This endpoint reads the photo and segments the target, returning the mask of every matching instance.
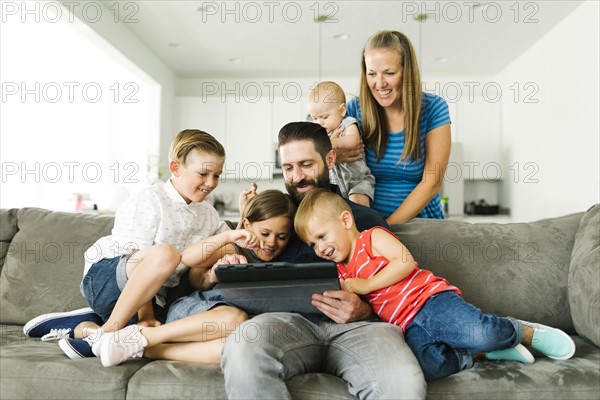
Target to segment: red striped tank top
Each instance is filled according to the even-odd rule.
[[[461,296],[460,290],[441,277],[437,277],[430,271],[418,268],[418,264],[415,261],[415,268],[407,277],[393,285],[370,293],[366,296],[373,310],[381,320],[398,325],[404,331],[424,304],[431,296],[444,291],[454,291]],[[394,235],[383,227],[376,227],[360,233],[351,261],[347,265],[338,262],[338,274],[341,279],[356,278],[368,279],[389,264],[389,260],[382,256],[373,256],[371,246],[371,234],[374,229],[382,229],[392,235]]]

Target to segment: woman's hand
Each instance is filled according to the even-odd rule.
[[[364,143],[361,142],[357,148],[349,149],[339,148],[335,150],[336,156],[336,163],[341,163],[352,162],[357,161],[361,159],[364,152]]]

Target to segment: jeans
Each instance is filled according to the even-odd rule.
[[[521,323],[515,319],[499,317],[493,314],[485,314],[475,307],[465,301],[457,293],[450,291],[446,291],[433,296],[426,302],[414,319],[407,327],[405,333],[405,340],[415,355],[423,371],[426,380],[430,381],[443,378],[473,366],[473,354],[486,352],[514,347],[523,340],[523,328]]]
[[[357,322],[345,324],[337,324],[329,321],[315,324],[298,314],[286,313],[271,313],[259,315],[243,323],[228,337],[222,356],[221,366],[224,373],[226,390],[229,399],[253,398],[268,399],[291,399],[285,381],[299,374],[324,372],[338,377],[347,382],[349,392],[361,399],[423,399],[426,395],[426,386],[422,373],[414,356],[403,340],[401,329],[395,325],[379,322]]]
[[[127,282],[127,278],[125,266],[129,256],[120,256],[109,259],[103,259],[93,264],[83,279],[81,285],[81,290],[88,304],[96,314],[98,314],[105,323],[109,318],[124,287]],[[163,308],[158,305],[154,299],[152,300],[155,317],[158,321],[164,322],[166,314]],[[137,312],[127,323],[126,325],[134,324],[138,322]]]

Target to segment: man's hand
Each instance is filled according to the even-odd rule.
[[[239,210],[240,214],[243,214],[245,207],[250,200],[257,195],[257,184],[253,181],[250,189],[246,189],[242,191],[239,197]]]
[[[365,320],[375,317],[369,305],[363,302],[358,295],[342,290],[331,290],[320,294],[313,294],[312,299],[312,304],[318,309],[331,319],[337,323],[346,323]],[[343,281],[340,282],[343,286]]]

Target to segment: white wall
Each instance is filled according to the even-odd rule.
[[[598,1],[586,1],[497,76],[498,82],[505,88],[517,83],[520,88],[519,96],[515,99],[516,90],[506,93],[502,99],[502,123],[505,164],[509,168],[503,182],[502,202],[510,207],[515,221],[528,221],[582,211],[599,201],[600,192],[599,163],[599,49],[599,28],[598,24],[599,6]]]
[[[155,110],[159,119],[160,133],[160,141],[156,147],[156,152],[160,158],[160,166],[167,165],[168,150],[170,143],[177,132],[173,132],[173,107],[175,94],[176,76],[170,68],[144,45],[140,40],[127,29],[126,25],[129,20],[136,21],[136,14],[131,15],[131,8],[126,8],[127,2],[120,7],[124,7],[119,17],[114,17],[111,10],[105,7],[115,7],[116,3],[109,2],[105,4],[95,1],[79,1],[75,2],[61,1],[69,10],[73,10],[77,17],[95,31],[100,37],[92,35],[94,40],[116,59],[126,58],[147,74],[161,86],[161,106]],[[98,6],[103,6],[102,17],[96,21],[93,12]],[[87,16],[83,10],[88,10]],[[88,2],[91,7],[86,7]]]

